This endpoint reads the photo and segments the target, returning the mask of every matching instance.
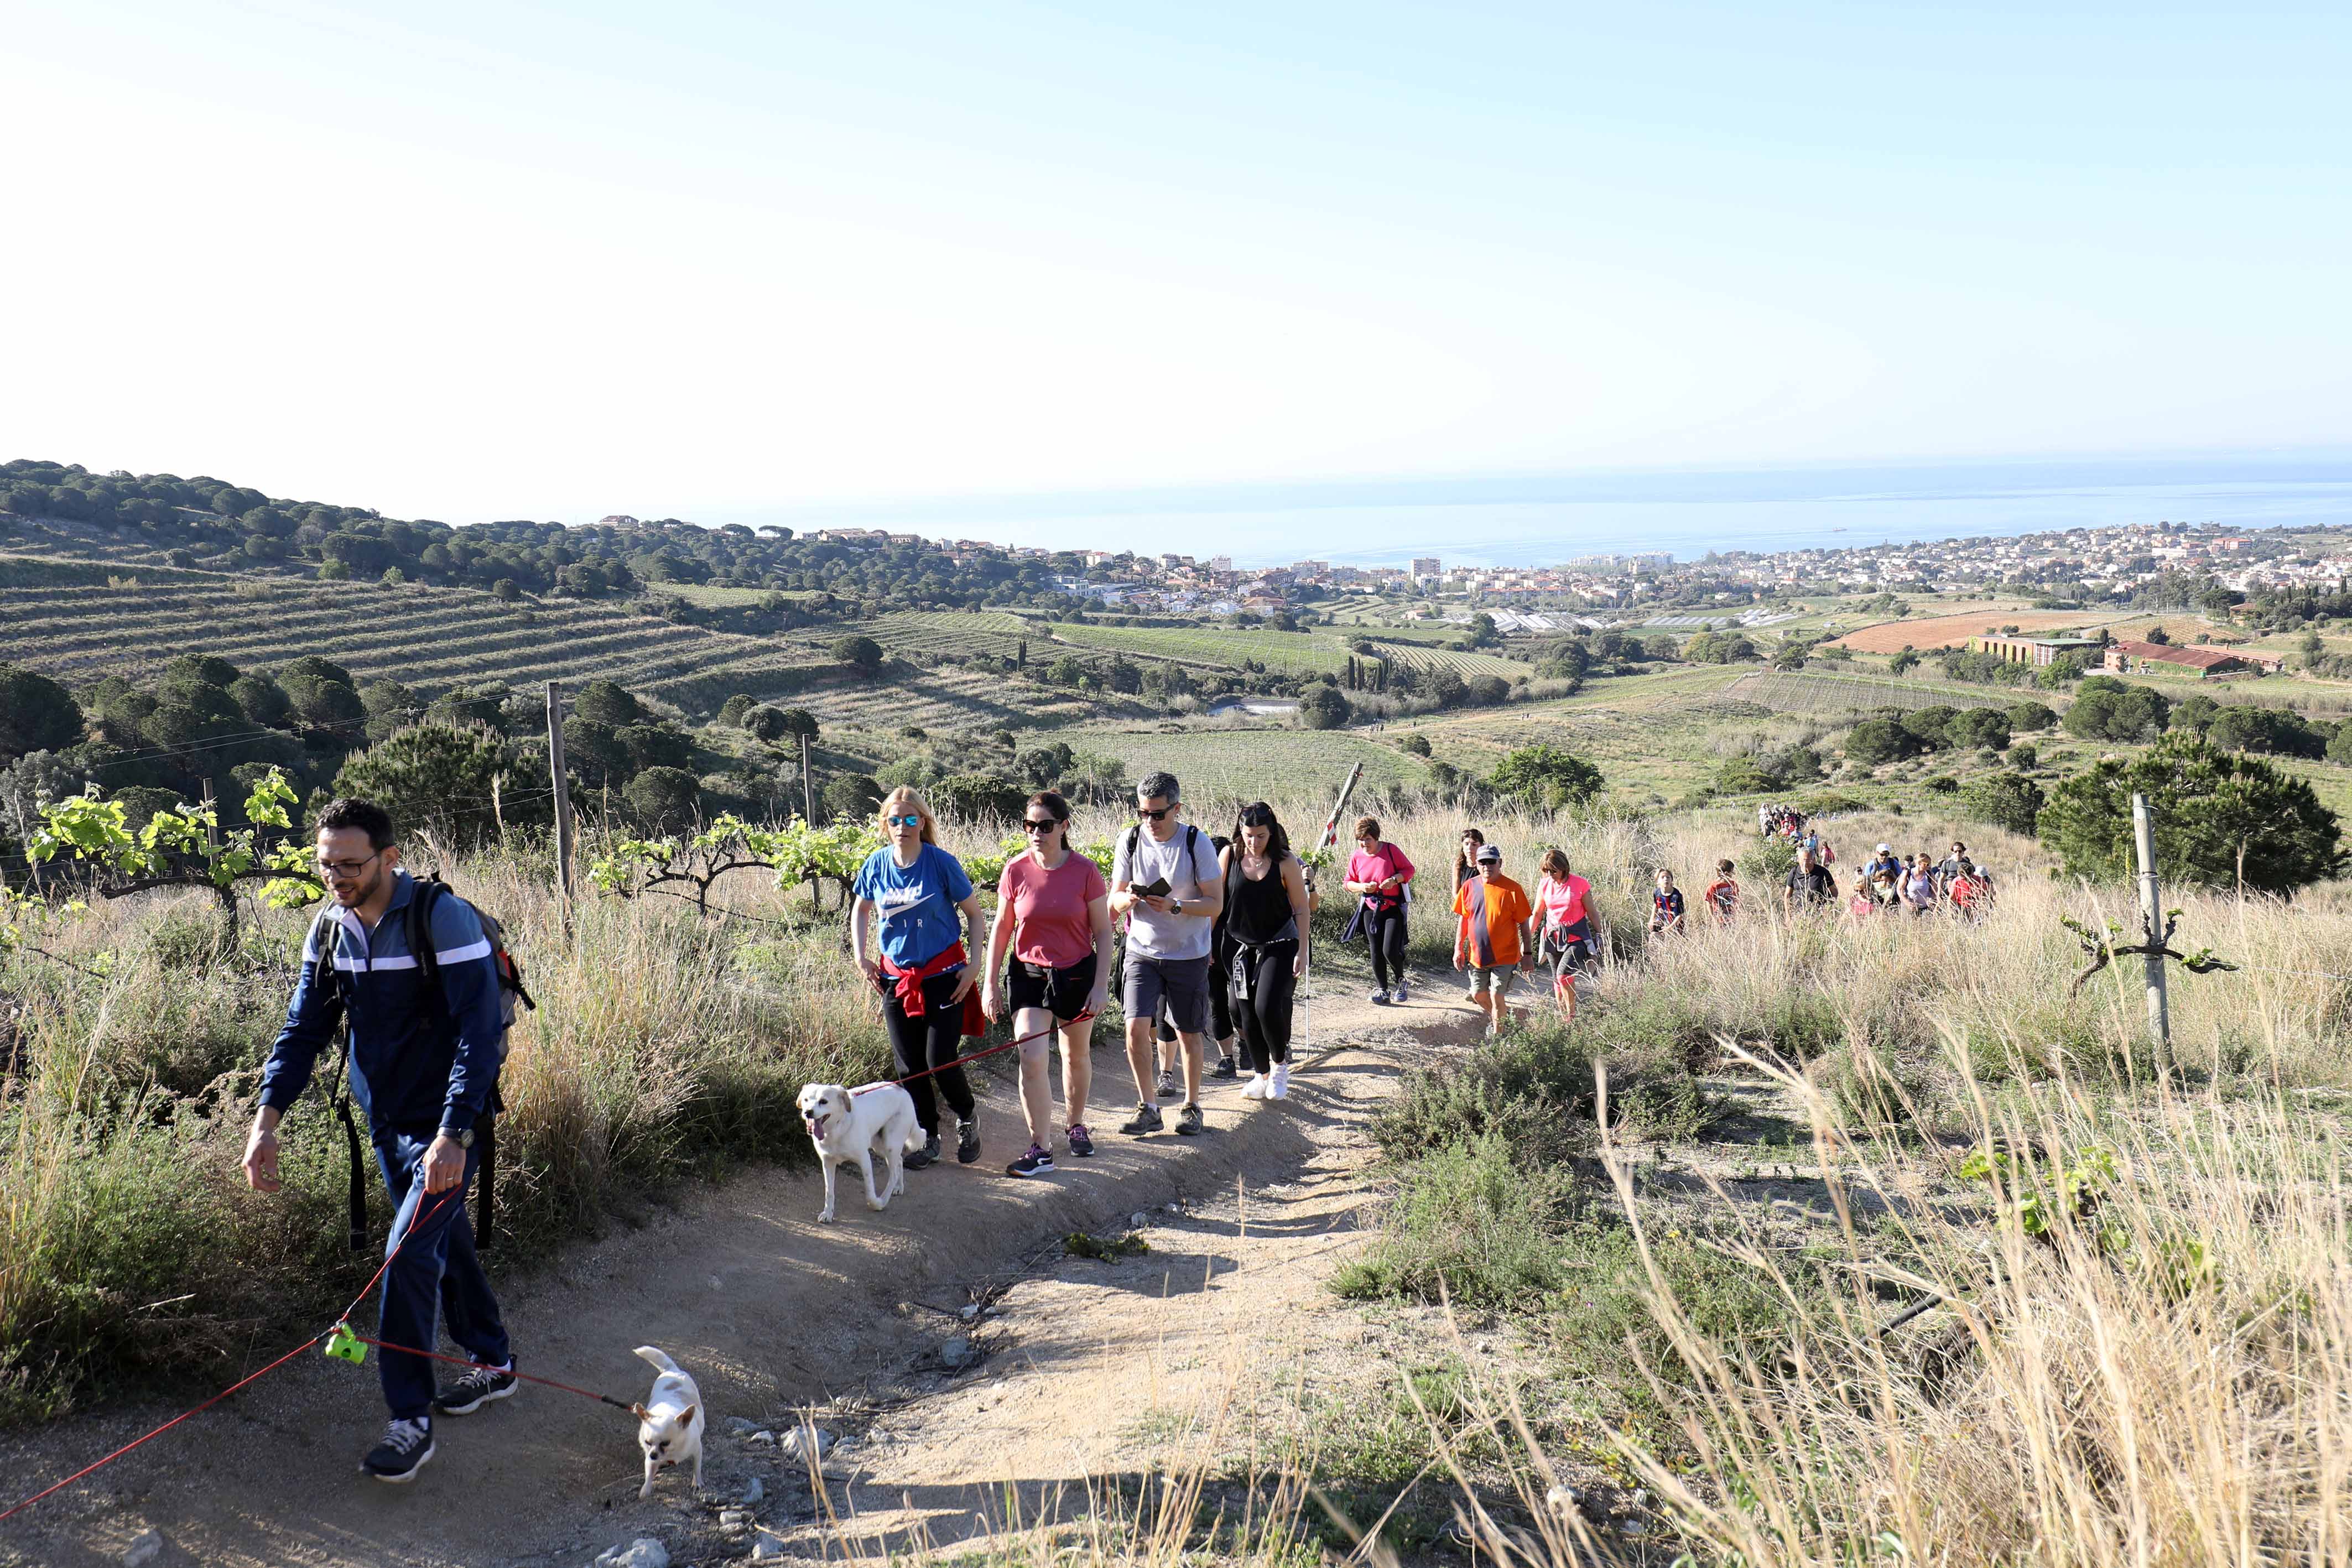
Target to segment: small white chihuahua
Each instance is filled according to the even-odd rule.
[[[862,1172],[869,1207],[880,1211],[904,1189],[904,1155],[921,1147],[925,1140],[910,1095],[899,1085],[884,1082],[863,1086],[855,1092],[837,1084],[807,1084],[799,1095],[798,1103],[824,1170],[825,1203],[818,1218],[822,1223],[835,1220],[837,1166],[855,1162]],[[877,1151],[886,1158],[887,1186],[877,1185],[873,1163]]]
[[[639,1440],[645,1455],[645,1474],[639,1500],[650,1498],[657,1471],[663,1467],[692,1461],[694,1486],[699,1490],[705,1422],[698,1386],[690,1376],[659,1348],[641,1345],[634,1353],[658,1370],[648,1401],[633,1407],[640,1421]]]

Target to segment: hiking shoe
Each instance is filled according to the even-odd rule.
[[[919,1150],[905,1155],[902,1164],[905,1169],[920,1169],[937,1162],[941,1156],[941,1144],[938,1134],[934,1132],[929,1134],[923,1145]]]
[[[422,1466],[433,1457],[435,1450],[430,1419],[395,1419],[390,1422],[384,1438],[363,1458],[362,1471],[387,1483],[401,1484],[412,1481]]]
[[[1402,1005],[1410,1000],[1410,989],[1407,984],[1400,981],[1393,989],[1393,999],[1396,1004]]]
[[[1163,1131],[1163,1123],[1160,1112],[1155,1104],[1140,1103],[1134,1117],[1120,1125],[1119,1131],[1124,1134],[1140,1135]]]
[[[1188,1103],[1181,1109],[1175,1130],[1180,1135],[1193,1136],[1201,1134],[1203,1124],[1202,1113],[1197,1104]]]
[[[433,1403],[437,1414],[460,1416],[472,1413],[485,1404],[509,1396],[520,1386],[509,1364],[504,1368],[475,1367],[436,1391]]]
[[[975,1162],[981,1155],[981,1141],[975,1117],[967,1116],[961,1121],[957,1156],[959,1163],[968,1165]]]
[[[1157,1094],[1159,1098],[1165,1099],[1177,1097],[1182,1092],[1182,1082],[1177,1070],[1171,1067],[1163,1070],[1158,1081]]]
[[[1055,1167],[1052,1153],[1033,1143],[1024,1155],[1007,1165],[1007,1174],[1015,1176],[1027,1176],[1051,1173]]]
[[[1390,1005],[1391,998],[1391,992],[1385,987],[1372,991],[1369,999],[1375,1005]]]
[[[1083,1124],[1073,1124],[1066,1130],[1067,1144],[1071,1154],[1077,1157],[1090,1157],[1095,1151],[1088,1128]]]
[[[1231,1054],[1221,1057],[1209,1072],[1210,1077],[1220,1080],[1232,1080],[1239,1077],[1239,1065],[1236,1058]]]

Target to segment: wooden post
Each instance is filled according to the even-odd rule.
[[[2139,899],[2145,942],[2151,948],[2160,946],[2164,925],[2154,852],[2152,812],[2146,796],[2137,792],[2132,795],[2135,852],[2138,875]],[[2165,960],[2159,952],[2150,952],[2144,956],[2148,1024],[2151,1033],[2168,1060],[2169,1034]]]
[[[551,772],[554,799],[559,891],[568,928],[572,912],[574,825],[565,760],[563,729],[564,706],[562,682],[551,680],[546,685]]]
[[[1360,762],[1353,766],[1324,825],[1316,845],[1318,849],[1337,845],[1339,821],[1363,772],[1363,764]]]
[[[812,828],[815,826],[815,808],[812,765],[812,738],[804,732],[798,736],[800,765],[803,796],[803,821]]]

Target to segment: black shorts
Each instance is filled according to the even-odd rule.
[[[1543,934],[1544,951],[1556,970],[1583,967],[1594,956],[1594,946],[1589,916],[1564,926],[1550,926]]]
[[[1084,1012],[1093,991],[1099,956],[1091,953],[1075,965],[1060,968],[1035,966],[1015,959],[1012,964],[1007,989],[1010,1005],[1013,1009],[1046,1009],[1061,1022],[1069,1022]]]

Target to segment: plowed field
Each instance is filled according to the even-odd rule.
[[[1893,653],[1907,646],[1922,651],[1965,645],[1969,639],[2009,625],[2028,635],[2100,624],[2098,618],[2078,612],[2012,612],[1963,614],[1882,622],[1857,630],[1834,641],[1861,653]]]

